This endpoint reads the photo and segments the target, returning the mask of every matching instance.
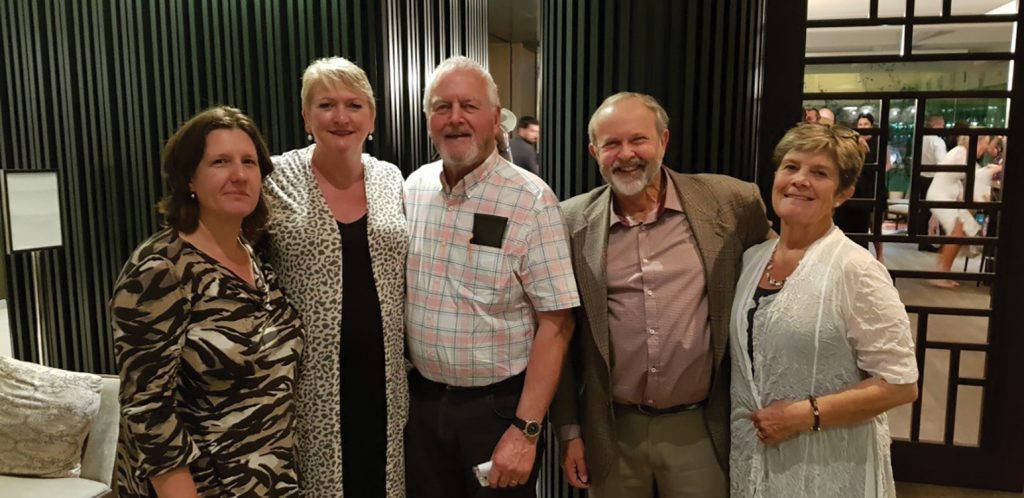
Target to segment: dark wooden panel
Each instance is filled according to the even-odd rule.
[[[749,180],[754,180],[757,79],[762,3],[758,0],[731,2],[576,1],[562,0],[542,4],[543,50],[541,114],[544,135],[541,141],[542,174],[560,197],[565,198],[591,189],[604,182],[587,152],[587,125],[591,114],[605,97],[619,91],[628,90],[653,94],[669,113],[671,136],[665,163],[679,171],[723,173]]]
[[[107,305],[114,279],[133,247],[159,227],[154,207],[162,192],[158,158],[164,141],[185,118],[210,105],[227,104],[241,108],[259,123],[274,153],[307,144],[300,114],[300,72],[315,58],[341,54],[365,69],[378,98],[378,133],[367,151],[410,171],[431,156],[418,100],[425,76],[440,58],[462,52],[486,64],[486,0],[250,0],[163,0],[156,2],[140,0],[5,0],[0,3],[0,167],[4,169],[57,169],[61,177],[64,247],[40,252],[45,328],[52,331],[50,364],[64,368],[107,373],[114,371]],[[30,254],[3,257],[15,354],[19,358],[37,360]]]

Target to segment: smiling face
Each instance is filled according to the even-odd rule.
[[[255,209],[259,200],[261,185],[261,176],[256,148],[253,141],[245,131],[235,128],[229,129],[217,129],[207,134],[204,153],[189,183],[189,188],[194,194],[199,207],[200,220],[211,216],[226,219],[237,219],[239,223]]]
[[[640,194],[654,181],[663,160],[669,137],[669,133],[667,129],[658,134],[655,114],[638,99],[627,98],[617,102],[599,111],[593,124],[594,140],[589,146],[590,153],[598,163],[601,174],[616,194],[627,197],[632,197]]]
[[[841,192],[837,191],[839,183],[838,169],[830,156],[824,153],[791,151],[783,157],[775,174],[772,191],[772,206],[784,225],[823,228],[830,226],[834,209],[851,197],[853,193],[852,187]]]
[[[366,95],[358,91],[339,84],[331,86],[321,83],[312,88],[308,106],[302,112],[307,132],[312,134],[318,147],[323,147],[343,153],[357,151],[361,153],[367,136],[373,132],[375,113]]]
[[[428,106],[427,115],[429,134],[445,166],[460,169],[472,168],[481,164],[495,149],[500,120],[500,106],[490,101],[487,90],[487,83],[483,77],[470,69],[455,69],[443,75],[441,80],[436,82]]]

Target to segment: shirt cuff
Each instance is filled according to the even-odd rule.
[[[563,442],[582,437],[581,436],[581,430],[580,425],[576,424],[569,424],[558,427],[558,431],[559,441]]]

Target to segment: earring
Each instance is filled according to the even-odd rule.
[[[372,133],[368,135],[367,140],[372,142],[374,139],[373,135]]]
[[[307,134],[307,141],[311,142],[313,141],[313,137],[312,134]]]
[[[196,195],[194,191],[192,192],[190,192],[189,198],[193,200],[197,199],[196,198]]]

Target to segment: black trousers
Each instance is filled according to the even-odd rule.
[[[490,460],[497,443],[512,423],[522,390],[525,375],[521,374],[493,385],[481,388],[453,389],[426,379],[414,370],[410,375],[410,412],[406,432],[406,478],[408,498],[536,498],[536,486],[543,446],[539,444],[529,482],[515,487],[503,488],[482,487],[473,474],[472,467]]]

